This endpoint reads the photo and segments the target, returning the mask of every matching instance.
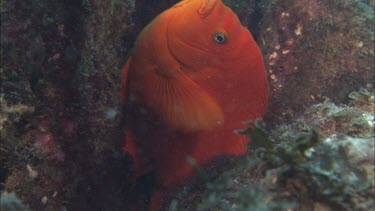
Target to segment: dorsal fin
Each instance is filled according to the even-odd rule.
[[[199,9],[198,13],[203,16],[205,17],[205,16],[209,15],[215,6],[215,4],[219,1],[221,0],[203,0]]]

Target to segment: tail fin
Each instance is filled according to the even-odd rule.
[[[131,60],[131,56],[127,61],[125,65],[123,67],[121,71],[121,81],[122,87],[120,93],[120,98],[122,105],[125,105],[126,101],[126,96],[127,84],[129,68]]]

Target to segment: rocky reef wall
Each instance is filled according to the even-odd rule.
[[[136,38],[143,27],[157,15],[179,1],[175,0],[160,1],[132,0],[31,1],[1,0],[1,53],[0,174],[0,188],[3,193],[14,192],[20,200],[13,200],[15,194],[8,195],[12,203],[23,203],[32,210],[91,210],[95,208],[106,210],[121,210],[128,205],[132,167],[130,158],[121,151],[122,141],[121,106],[118,96],[120,89],[120,70],[130,52]],[[253,34],[263,53],[270,85],[270,104],[265,120],[271,132],[269,136],[278,144],[295,140],[301,132],[307,132],[311,126],[318,129],[324,138],[343,140],[339,148],[352,154],[349,146],[358,139],[334,137],[342,133],[357,138],[366,138],[358,141],[372,149],[373,128],[374,34],[374,1],[354,0],[349,1],[317,0],[284,1],[272,0],[260,1],[224,0],[238,15],[240,20]],[[259,156],[264,160],[251,168],[235,168],[227,177],[239,179],[239,183],[229,188],[240,194],[238,200],[261,197],[275,200],[274,207],[319,207],[368,209],[368,198],[374,194],[374,184],[365,192],[349,192],[360,195],[343,201],[321,201],[322,193],[304,195],[315,200],[296,199],[290,186],[300,185],[296,179],[300,172],[296,171],[292,180],[281,183],[271,182],[285,172],[285,165],[275,165],[275,159]],[[221,207],[217,204],[200,204],[199,198],[209,197],[222,186],[218,182],[203,191],[196,191],[190,195],[195,208]],[[353,183],[335,170],[328,176],[336,176],[349,183],[338,188],[352,188]],[[323,144],[310,147],[319,150],[332,149],[336,147],[319,141]],[[374,155],[369,152],[367,158],[354,158],[368,165]],[[257,191],[242,188],[254,185],[254,180],[263,186]],[[319,152],[307,162],[318,162],[321,156]],[[291,194],[278,201],[273,194]],[[185,206],[184,202],[177,200],[172,207]],[[358,200],[367,206],[359,207],[357,202],[347,200]],[[358,165],[339,161],[341,166]],[[253,174],[250,178],[246,172],[250,169]],[[269,196],[269,189],[278,189]],[[241,190],[246,190],[249,196],[242,194]],[[214,199],[225,199],[225,194]],[[338,155],[335,150],[330,159]],[[310,135],[303,140],[312,140]],[[364,174],[371,179],[374,175]]]

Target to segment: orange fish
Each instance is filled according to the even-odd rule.
[[[246,154],[248,137],[235,135],[235,130],[244,128],[243,121],[259,119],[265,114],[268,98],[268,85],[262,57],[260,50],[250,33],[240,22],[237,16],[219,0],[184,0],[165,11],[153,20],[141,33],[136,42],[131,56],[122,70],[122,81],[123,85],[122,98],[124,103],[126,124],[124,150],[133,157],[136,178],[138,178],[154,170],[155,178],[154,190],[151,200],[149,210],[158,210],[167,200],[171,192],[177,187],[185,183],[194,173],[194,169],[186,159],[190,157],[194,159],[198,165],[203,166],[214,159],[224,155],[237,156]]]

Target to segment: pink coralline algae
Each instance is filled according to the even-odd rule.
[[[54,160],[56,160],[62,162],[65,160],[65,154],[61,149],[59,145],[56,141],[54,135],[53,137],[52,133],[46,132],[41,132],[37,134],[36,133],[35,142],[35,147],[45,156],[49,159]]]
[[[77,123],[72,120],[73,119],[66,118],[64,119],[63,119],[60,125],[64,136],[68,138],[70,138],[74,136],[76,134],[77,130]]]

